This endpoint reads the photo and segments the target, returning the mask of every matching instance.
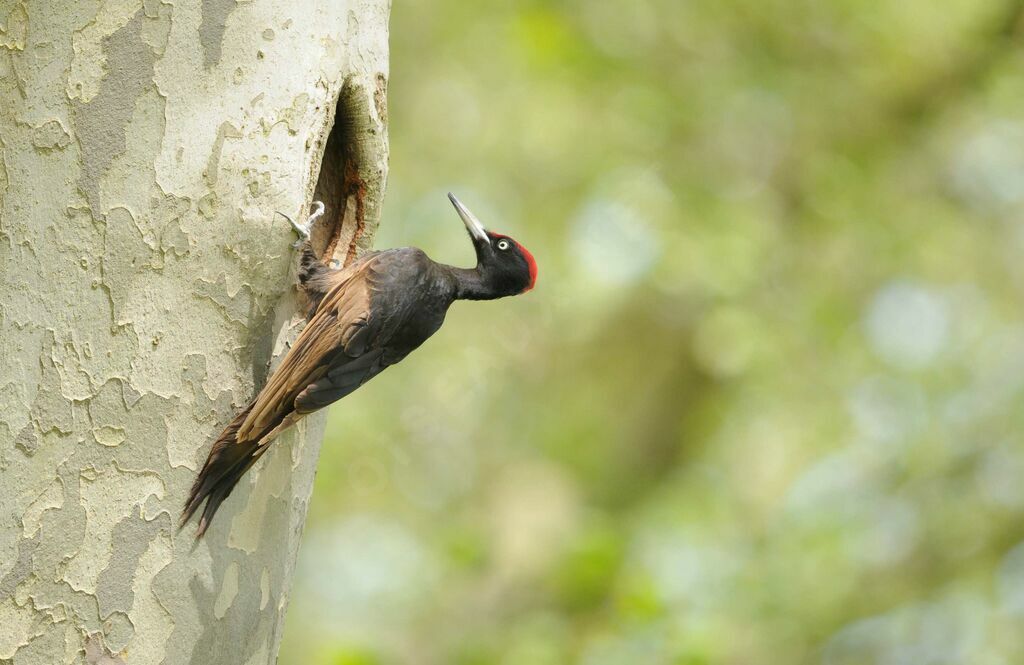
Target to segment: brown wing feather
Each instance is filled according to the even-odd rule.
[[[280,365],[257,396],[247,417],[241,424],[238,431],[239,440],[255,435],[264,435],[275,428],[294,411],[295,398],[326,373],[335,356],[349,348],[353,339],[361,337],[358,333],[365,327],[370,305],[370,289],[365,278],[372,260],[368,260],[348,271],[338,274],[340,281],[326,294],[308,323]]]

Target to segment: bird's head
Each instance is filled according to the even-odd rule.
[[[474,245],[478,262],[477,269],[486,288],[491,291],[490,296],[496,298],[524,293],[535,286],[537,275],[537,265],[531,253],[519,243],[508,236],[488,231],[470,210],[463,205],[453,194],[449,193],[448,196],[465,225]]]

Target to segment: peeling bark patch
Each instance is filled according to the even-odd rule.
[[[223,619],[238,593],[238,579],[239,567],[237,563],[233,561],[228,565],[221,589],[214,606],[214,616],[218,619]]]
[[[110,651],[115,653],[122,652],[135,635],[135,628],[127,614],[120,612],[115,612],[105,620],[103,624],[103,629],[104,641],[107,647]]]
[[[55,343],[55,337],[53,332],[48,331],[45,337],[40,361],[42,366],[42,379],[32,410],[40,431],[44,434],[55,431],[67,434],[72,433],[74,426],[74,421],[72,404],[56,389],[50,386],[61,386],[61,378],[52,357],[52,350]],[[35,451],[34,441],[32,446],[26,449],[31,453]]]
[[[0,599],[12,597],[17,586],[31,574],[33,569],[33,555],[40,542],[37,538],[19,541],[17,563],[0,581]]]
[[[251,287],[247,284],[243,284],[234,295],[229,295],[226,275],[221,275],[216,283],[212,283],[199,278],[194,282],[195,292],[199,297],[208,299],[216,304],[222,311],[226,319],[235,323],[245,324],[249,322],[251,309],[255,300]]]
[[[64,489],[64,504],[61,510],[47,511],[40,516],[40,546],[34,549],[32,556],[34,570],[39,571],[53,570],[58,566],[63,565],[69,554],[69,548],[72,552],[83,540],[86,527],[86,512],[80,501],[80,495],[78,483],[78,472],[70,469],[65,465],[58,469],[57,475]],[[60,445],[56,442],[50,441],[48,445]],[[52,534],[59,534],[59,538],[55,538]]]
[[[0,46],[12,50],[24,50],[28,26],[28,15],[23,1],[11,6],[3,20],[3,24],[0,24]]]
[[[225,31],[228,17],[237,4],[236,0],[202,0],[202,17],[199,32],[199,36],[203,51],[204,67],[209,70],[219,64],[222,54],[222,39]]]
[[[146,242],[144,235],[132,214],[127,208],[118,206],[112,209],[103,217],[97,215],[103,226],[102,280],[110,295],[112,304],[115,324],[119,326],[130,324],[124,313],[128,303],[133,278],[146,266],[150,266],[156,253]]]
[[[44,663],[52,663],[57,662],[55,655],[63,652],[65,645],[64,635],[58,631],[50,631],[34,637],[26,644],[18,649],[13,660],[6,662],[16,665]]]
[[[32,142],[35,147],[45,151],[64,148],[70,144],[71,136],[58,120],[50,120],[33,130]]]
[[[106,59],[106,75],[101,82],[99,93],[87,104],[74,99],[72,106],[75,129],[82,153],[82,171],[79,184],[85,193],[95,217],[99,217],[101,213],[99,197],[100,181],[115,158],[124,152],[126,147],[126,127],[130,120],[137,100],[152,83],[156,53],[142,40],[144,13],[141,7],[133,18],[124,26],[103,40],[103,49]]]
[[[30,457],[34,455],[38,448],[39,444],[39,439],[33,427],[32,423],[28,423],[19,433],[14,442],[16,447],[20,449],[26,456]]]
[[[21,517],[24,538],[34,538],[39,531],[43,515],[49,510],[58,509],[63,506],[64,498],[64,490],[62,480],[57,476],[47,487],[26,509]]]
[[[216,185],[218,174],[219,162],[223,147],[224,140],[228,138],[241,139],[243,135],[240,130],[235,127],[229,122],[225,121],[219,126],[216,138],[207,165],[204,175],[208,183],[212,186]]]
[[[122,417],[127,407],[122,396],[122,381],[118,379],[112,379],[104,384],[96,395],[88,401],[88,411],[92,424],[92,433],[97,442],[103,445],[112,446],[118,445],[125,440],[125,431],[122,425]]]
[[[105,619],[116,611],[126,613],[130,611],[134,600],[133,586],[134,576],[140,560],[157,534],[162,531],[169,532],[171,525],[169,516],[165,512],[152,521],[146,521],[142,516],[140,511],[135,511],[131,516],[119,522],[114,529],[113,534],[114,547],[108,565],[100,574],[97,580],[96,596],[101,618]]]
[[[85,662],[89,665],[125,665],[125,661],[112,653],[104,646],[103,637],[101,633],[93,633],[86,638],[85,645]]]

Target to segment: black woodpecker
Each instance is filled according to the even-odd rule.
[[[219,507],[237,483],[282,432],[304,416],[341,399],[390,366],[401,361],[440,328],[450,305],[457,300],[488,300],[525,293],[535,286],[538,266],[530,252],[512,238],[486,230],[477,218],[453,195],[448,196],[465,225],[476,251],[477,266],[467,269],[433,262],[421,249],[409,247],[369,252],[342,269],[333,269],[314,253],[309,239],[311,226],[324,211],[321,202],[303,226],[286,217],[304,239],[298,278],[309,304],[307,324],[270,379],[249,405],[236,416],[215,441],[205,463],[194,482],[180,520],[183,526],[205,501],[195,538],[202,538]]]

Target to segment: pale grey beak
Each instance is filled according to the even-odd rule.
[[[489,243],[490,245],[490,239],[485,230],[482,224],[469,209],[464,206],[453,194],[449,192],[448,197],[465,225],[472,238]]]

